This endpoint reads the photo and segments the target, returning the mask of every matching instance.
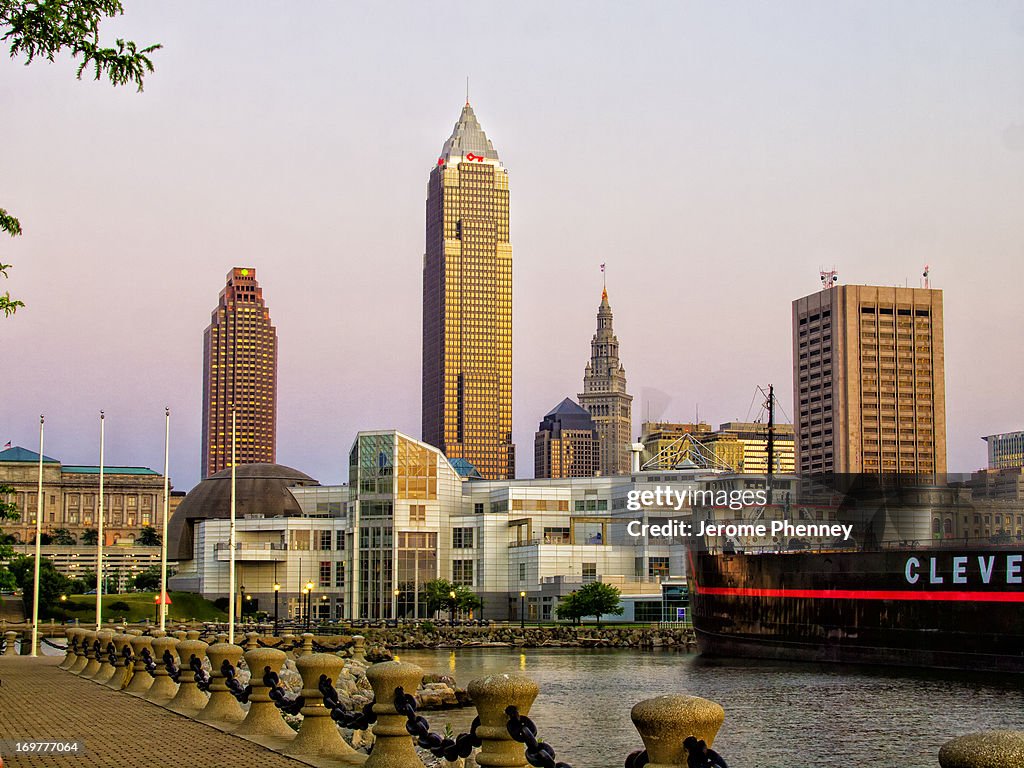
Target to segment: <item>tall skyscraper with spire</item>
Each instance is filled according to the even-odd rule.
[[[469,460],[485,479],[515,478],[515,448],[512,438],[512,252],[509,236],[509,192],[507,171],[467,102],[429,177],[426,206],[426,240],[423,273],[422,439],[442,450],[447,457]]]
[[[616,475],[629,474],[631,469],[630,447],[632,430],[631,404],[632,396],[627,393],[625,371],[619,359],[619,342],[613,331],[613,317],[605,287],[597,315],[597,330],[591,341],[592,355],[585,371],[583,392],[578,395],[579,402],[590,414],[596,426],[600,444],[600,469],[602,475]]]
[[[227,281],[204,335],[203,424],[202,433],[202,473],[203,479],[231,465],[232,411],[236,414],[236,464],[274,463],[276,451],[277,336],[253,268],[235,267],[227,274]]]

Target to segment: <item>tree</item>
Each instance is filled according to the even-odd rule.
[[[8,500],[15,492],[12,487],[0,484],[0,523],[6,520],[17,520],[19,516],[16,505]],[[14,555],[14,549],[10,544],[10,540],[0,529],[0,563],[8,563]],[[11,590],[16,587],[16,580],[8,566],[0,565],[0,589]]]
[[[561,597],[555,610],[559,619],[564,620],[568,620],[575,624],[579,622],[583,615],[576,591]]]
[[[424,584],[422,589],[426,599],[427,611],[435,613],[435,619],[437,614],[442,607],[451,607],[453,602],[451,592],[455,590],[455,586],[449,581],[445,579],[438,578],[429,581]]]
[[[52,531],[51,536],[52,544],[63,546],[71,546],[76,544],[76,540],[67,528],[57,528]]]
[[[136,543],[141,546],[159,546],[161,543],[161,537],[153,526],[146,525],[142,528],[138,539]]]
[[[599,627],[602,615],[620,615],[625,611],[620,604],[621,592],[617,587],[599,582],[593,582],[583,586],[574,593],[580,617],[589,616],[595,616]]]
[[[480,611],[483,607],[483,601],[469,586],[461,585],[454,588],[456,595],[455,603],[458,610],[464,617],[470,615],[475,611]]]
[[[124,12],[120,0],[0,0],[0,31],[4,32],[1,39],[10,43],[10,58],[24,57],[26,66],[39,57],[53,62],[58,53],[69,53],[74,60],[78,60],[77,76],[79,80],[87,68],[97,81],[105,77],[115,86],[134,84],[141,93],[144,77],[155,70],[148,55],[163,47],[159,44],[140,47],[134,42],[117,39],[113,48],[101,45],[99,35],[100,24],[104,19],[119,16]],[[0,207],[0,230],[14,237],[23,233],[19,220]],[[8,291],[0,295],[0,310],[7,318],[25,304],[10,297]],[[11,265],[0,263],[0,276],[5,278]]]
[[[133,581],[134,587],[140,591],[150,591],[159,592],[161,580],[160,568],[155,566],[147,568],[136,576]]]
[[[82,545],[96,545],[98,542],[98,530],[94,528],[90,528],[85,530],[82,534],[80,540]]]
[[[40,558],[40,609],[52,606],[58,602],[61,594],[69,594],[71,583],[69,579],[57,571],[52,562],[47,558]],[[20,556],[11,561],[10,569],[14,576],[19,587],[23,592],[23,601],[27,612],[31,611],[33,606],[34,584],[34,557]]]

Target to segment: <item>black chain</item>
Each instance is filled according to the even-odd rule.
[[[47,638],[43,637],[40,641],[44,643],[55,649],[67,652],[69,645],[62,646],[52,642]]]
[[[111,666],[116,666],[116,662],[118,658],[117,650],[113,642],[109,642],[106,649],[108,660]]]
[[[193,654],[190,656],[189,667],[194,673],[194,680],[198,688],[203,691],[208,692],[211,680],[210,675],[204,670],[202,660]]]
[[[220,671],[225,680],[225,685],[235,698],[242,704],[248,703],[250,695],[252,694],[253,689],[251,685],[243,686],[237,678],[237,673],[234,667],[227,658],[223,659]]]
[[[414,737],[420,747],[429,751],[433,756],[443,758],[449,762],[454,762],[460,758],[468,758],[474,748],[481,746],[482,742],[476,731],[480,724],[479,716],[474,719],[469,733],[464,733],[453,739],[431,732],[429,724],[425,717],[416,714],[416,703],[413,695],[405,693],[402,687],[397,687],[395,691],[394,705],[397,712],[407,718],[406,731]]]
[[[135,661],[135,657],[133,653],[133,649],[129,644],[125,644],[122,649],[122,655],[126,667],[133,665]]]
[[[636,750],[628,755],[625,761],[625,768],[642,768],[649,763],[649,756],[646,750]]]
[[[373,710],[374,705],[372,701],[368,703],[358,712],[349,711],[340,701],[340,697],[333,685],[333,680],[326,675],[321,675],[318,682],[318,689],[322,695],[324,706],[331,710],[331,716],[334,721],[345,728],[358,731],[368,730],[369,726],[376,722],[377,717]]]
[[[510,706],[505,709],[505,713],[509,720],[507,727],[508,732],[512,739],[526,745],[525,755],[529,764],[535,768],[572,768],[568,764],[555,761],[555,751],[548,743],[538,741],[536,737],[537,729],[532,720],[525,715],[521,716],[515,706]]]
[[[267,666],[263,678],[263,683],[269,690],[268,694],[277,707],[287,714],[297,715],[304,706],[304,697],[300,694],[292,699],[287,698],[285,689],[281,683],[279,676]]]
[[[333,647],[326,646],[313,641],[312,645],[313,651],[320,653],[334,653],[345,650],[348,646],[343,644],[339,646]]]
[[[179,682],[180,668],[175,665],[172,654],[169,649],[164,651],[162,658],[163,663],[171,678],[175,683]]]
[[[715,751],[707,747],[706,743],[691,735],[684,740],[683,745],[687,752],[687,768],[728,768],[723,758]]]
[[[157,665],[153,658],[151,649],[148,647],[144,647],[140,655],[146,670],[150,675],[156,677],[155,672]]]

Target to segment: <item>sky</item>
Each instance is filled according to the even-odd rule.
[[[842,282],[917,286],[925,263],[945,300],[949,471],[969,471],[985,466],[983,435],[1024,428],[1024,300],[1024,2],[758,2],[288,3],[129,2],[126,15],[101,27],[102,37],[162,43],[143,93],[76,78],[69,58],[30,65],[0,58],[0,206],[22,219],[24,236],[0,242],[0,261],[14,265],[2,287],[28,306],[0,324],[0,441],[37,448],[39,414],[46,414],[46,453],[68,463],[98,463],[99,409],[106,410],[106,463],[163,467],[163,407],[172,408],[170,475],[183,491],[200,480],[202,337],[231,266],[254,267],[279,335],[278,460],[329,484],[346,481],[348,448],[359,429],[395,428],[419,438],[422,262],[427,177],[465,101],[466,76],[475,112],[509,170],[514,277],[514,418],[520,476],[532,476],[532,434],[549,408],[580,391],[600,298],[602,261],[639,433],[641,419],[725,421],[748,418],[757,385],[775,384],[784,413],[792,417],[791,301],[819,289],[819,268],[836,266]]]

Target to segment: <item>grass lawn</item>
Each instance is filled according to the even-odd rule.
[[[155,620],[157,614],[154,603],[157,592],[136,592],[122,594],[102,595],[102,617],[104,621],[110,619],[119,620],[123,618],[128,622],[141,622],[147,619]],[[167,616],[172,620],[225,621],[227,617],[226,613],[218,610],[213,603],[194,593],[180,592],[170,592],[171,603]],[[95,595],[70,595],[62,610],[55,611],[53,618],[78,619],[84,623],[95,620]],[[128,611],[120,607],[116,610],[110,607],[117,602],[129,605]]]

